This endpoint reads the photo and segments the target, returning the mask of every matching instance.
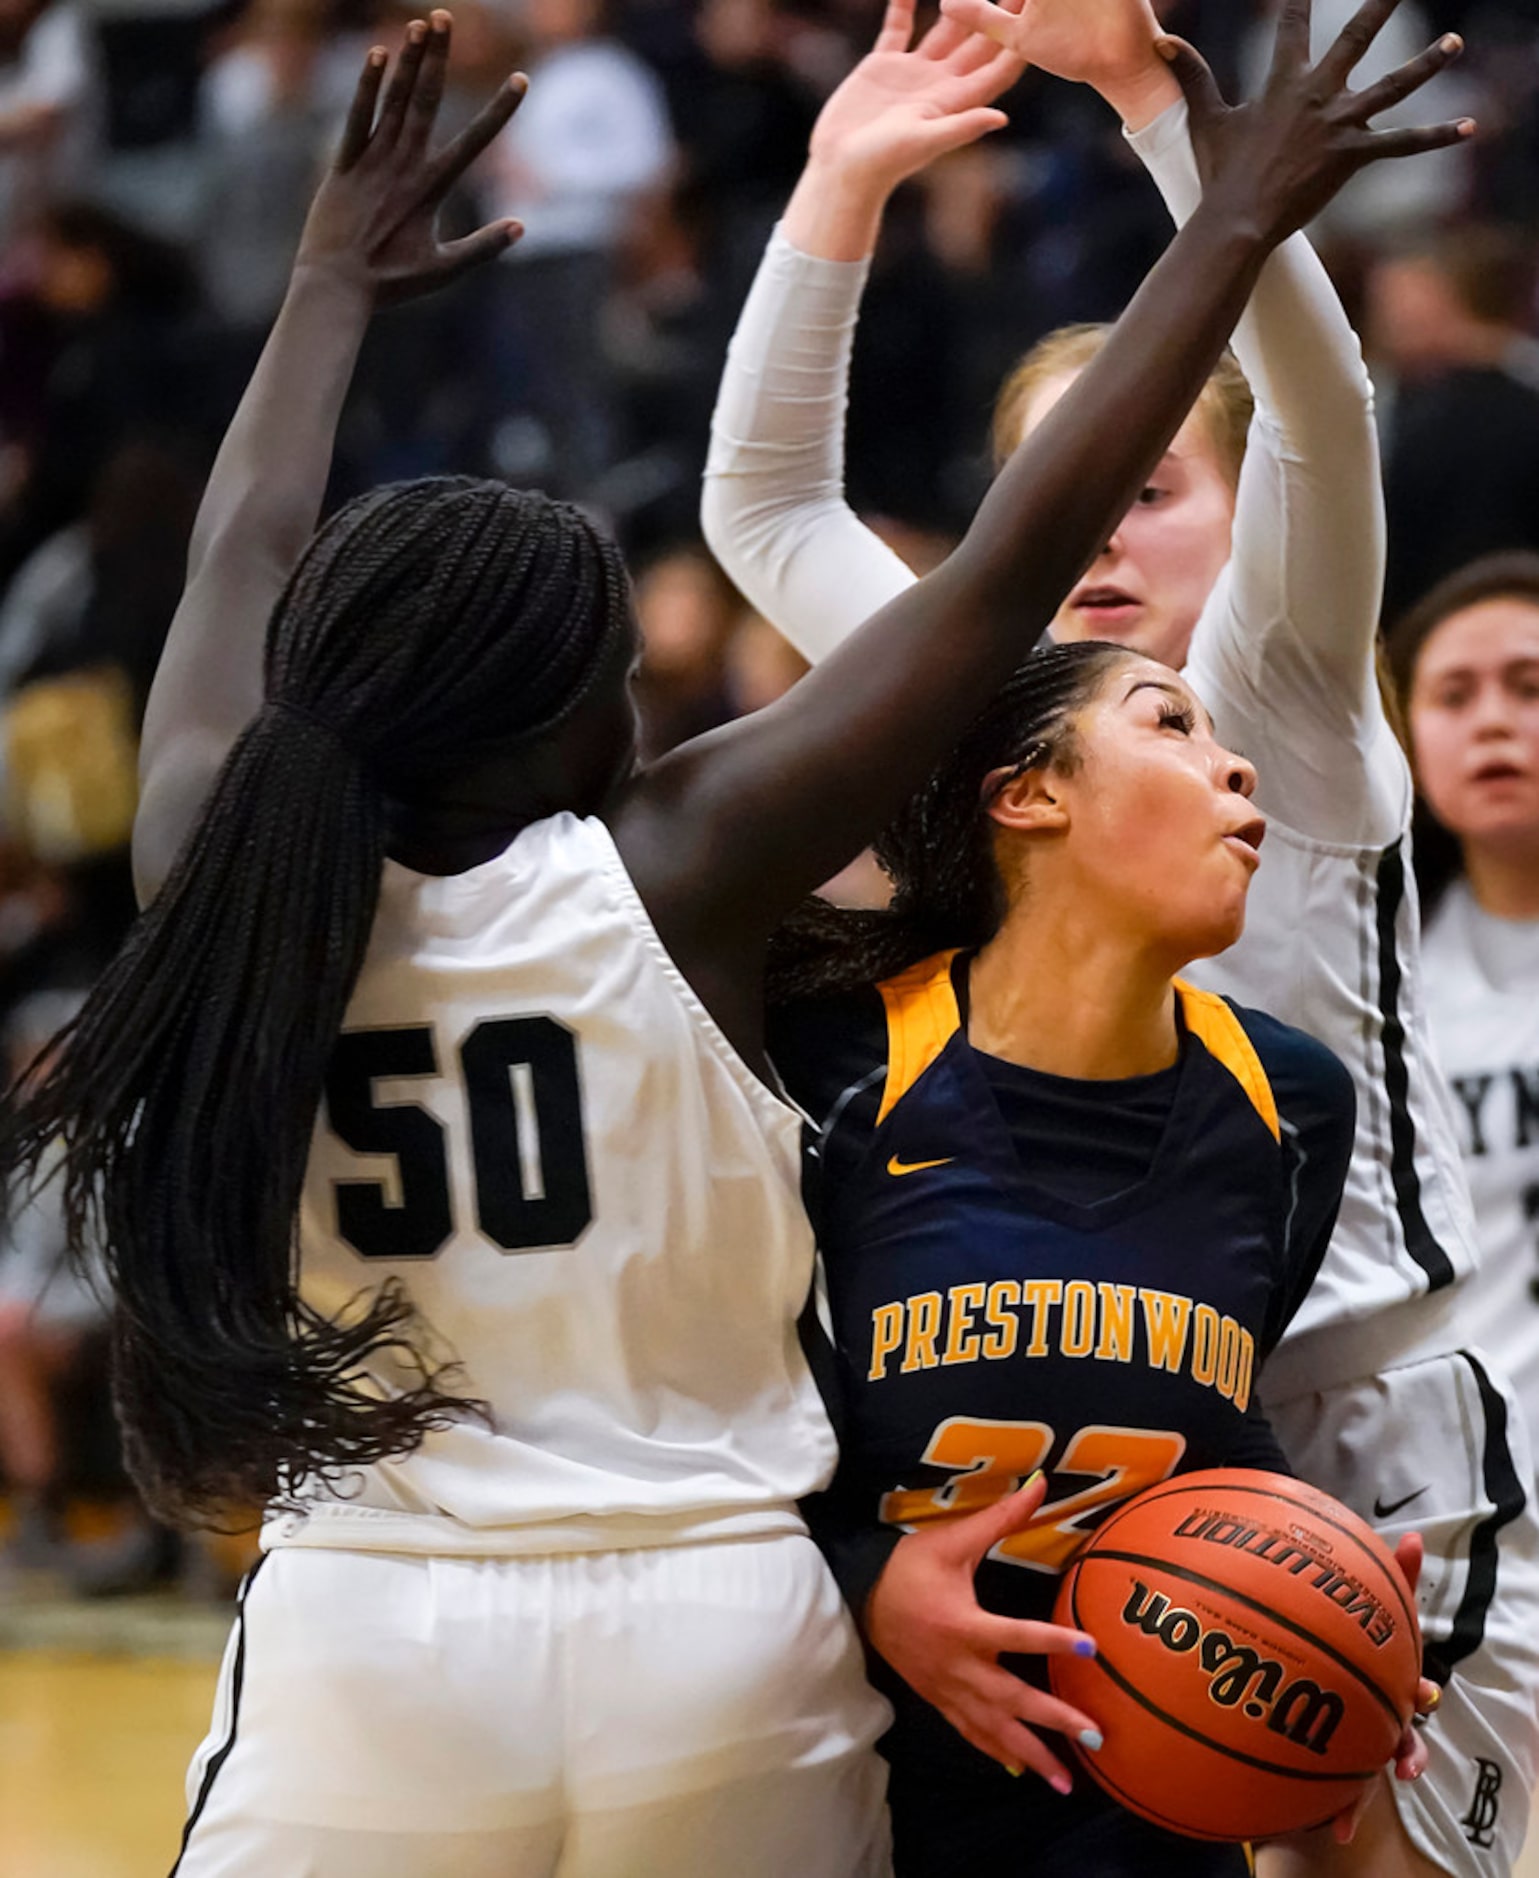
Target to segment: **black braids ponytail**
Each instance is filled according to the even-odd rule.
[[[438,478],[374,491],[340,511],[312,541],[275,608],[266,643],[267,703],[234,744],[169,878],[74,1021],[15,1092],[0,1125],[0,1166],[34,1172],[55,1140],[65,1146],[65,1202],[73,1247],[103,1246],[114,1309],[114,1379],[131,1470],[150,1504],[177,1523],[201,1523],[417,1445],[429,1430],[478,1409],[432,1359],[401,1286],[389,1281],[333,1317],[314,1310],[297,1292],[295,1224],[325,1072],[373,927],[392,800],[477,753],[503,751],[552,727],[581,700],[629,619],[629,591],[617,549],[574,509],[495,484]]]
[[[1110,672],[1130,656],[1127,649],[1101,641],[1043,646],[1020,665],[950,753],[873,844],[876,858],[893,883],[892,902],[884,909],[840,909],[817,897],[806,902],[782,924],[771,942],[766,991],[772,1006],[843,992],[881,981],[939,950],[982,947],[996,932],[1005,911],[1003,886],[994,859],[993,824],[986,813],[985,784],[993,771],[1021,772],[1036,765],[1073,762],[1072,718],[1095,695]]]

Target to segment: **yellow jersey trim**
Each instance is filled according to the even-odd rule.
[[[1230,1006],[1220,997],[1177,979],[1175,983],[1187,1028],[1219,1063],[1230,1071],[1273,1136],[1280,1143],[1280,1125],[1275,1096],[1253,1044]]]
[[[939,1056],[962,1022],[950,972],[957,948],[927,958],[878,986],[888,1017],[888,1071],[877,1121],[878,1126]],[[1235,1079],[1276,1141],[1282,1137],[1275,1095],[1253,1044],[1231,1007],[1220,997],[1177,979],[1175,983],[1186,1028]]]
[[[951,965],[959,948],[954,948],[921,961],[878,986],[888,1016],[888,1071],[878,1118],[879,1125],[940,1054],[951,1037],[961,1026],[960,1012],[951,978]]]

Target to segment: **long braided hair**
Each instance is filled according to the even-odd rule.
[[[370,937],[392,804],[419,799],[435,780],[550,731],[583,697],[630,616],[628,585],[618,549],[574,509],[494,483],[435,478],[378,489],[343,508],[313,539],[273,611],[266,642],[266,703],[234,745],[166,883],[75,1020],[0,1123],[0,1165],[33,1171],[56,1140],[66,1151],[65,1202],[73,1244],[104,1247],[114,1307],[114,1382],[130,1468],[147,1501],[168,1518],[195,1524],[416,1445],[430,1429],[474,1409],[415,1342],[412,1308],[398,1284],[387,1283],[335,1319],[310,1308],[296,1289],[295,1222],[324,1075]],[[384,1357],[402,1386],[384,1393],[362,1371]]]
[[[893,882],[892,900],[886,909],[840,909],[818,898],[805,902],[775,934],[770,951],[767,986],[770,1004],[835,994],[882,980],[941,949],[980,947],[993,937],[1005,915],[1005,892],[995,859],[989,803],[1013,778],[1035,767],[1071,768],[1076,760],[1073,721],[1114,670],[1131,656],[1127,648],[1102,641],[1043,646],[1020,665],[950,753],[873,844],[876,857]]]

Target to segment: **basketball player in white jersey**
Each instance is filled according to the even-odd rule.
[[[1118,639],[1184,668],[1228,741],[1255,761],[1271,832],[1240,945],[1193,974],[1199,981],[1314,1033],[1351,1067],[1358,1087],[1358,1140],[1331,1254],[1266,1374],[1267,1409],[1297,1470],[1353,1506],[1391,1540],[1419,1529],[1428,1549],[1420,1591],[1430,1671],[1445,1687],[1426,1777],[1376,1799],[1350,1848],[1328,1841],[1262,1855],[1270,1878],[1291,1872],[1506,1874],[1527,1825],[1539,1698],[1539,1528],[1525,1495],[1531,1469],[1511,1390],[1473,1348],[1458,1316],[1457,1287],[1475,1265],[1474,1232],[1447,1092],[1433,1062],[1420,982],[1416,898],[1409,870],[1410,776],[1377,697],[1374,644],[1382,575],[1383,522],[1370,387],[1356,342],[1323,271],[1301,235],[1270,260],[1234,341],[1257,402],[1241,472],[1221,375],[1059,613],[1054,635]],[[1179,222],[1200,194],[1186,111],[1153,49],[1156,26],[1145,0],[1034,0],[1012,13],[976,0],[944,0],[945,21],[909,53],[911,8],[891,7],[877,49],[823,109],[805,171],[743,311],[718,402],[702,512],[708,540],[739,588],[813,660],[914,578],[843,503],[841,434],[849,353],[866,268],[887,194],[934,155],[998,126],[993,74],[962,35],[975,26],[1020,58],[1103,91]],[[1031,387],[1002,441],[1007,455],[1073,382],[1072,368]],[[1427,71],[1457,54],[1451,38],[1426,54]]]
[[[1418,872],[1427,919],[1424,947],[1427,1004],[1436,1042],[1455,1094],[1460,1138],[1475,1204],[1482,1263],[1467,1292],[1471,1331],[1509,1373],[1526,1411],[1531,1438],[1539,1425],[1539,555],[1512,553],[1481,559],[1439,583],[1389,635],[1389,657],[1406,720],[1424,815],[1418,826]]]
[[[636,770],[629,683],[637,639],[619,552],[578,511],[495,484],[440,478],[373,491],[313,530],[341,403],[373,308],[505,250],[511,223],[439,245],[436,205],[516,107],[517,80],[442,152],[428,146],[447,67],[448,15],[412,24],[393,73],[371,53],[335,164],[317,193],[285,304],[215,466],[148,718],[135,862],[149,906],[35,1088],[4,1123],[0,1161],[27,1165],[63,1136],[73,1231],[101,1218],[115,1302],[117,1385],[136,1476],[159,1507],[193,1520],[262,1497],[271,1511],[222,1678],[214,1728],[193,1769],[180,1878],[664,1878],[849,1878],[885,1868],[882,1781],[870,1744],[885,1721],[831,1579],[794,1508],[831,1473],[834,1441],[796,1334],[814,1252],[799,1200],[800,1115],[777,1094],[762,1050],[763,962],[771,931],[893,814],[1024,654],[1178,426],[1274,244],[1376,156],[1456,140],[1457,126],[1377,138],[1285,32],[1276,86],[1243,123],[1200,208],[1065,407],[1002,475],[956,554],[785,702]],[[1195,57],[1169,47],[1200,114],[1210,108]],[[1028,1625],[1020,1648],[1073,1647],[1075,1633]]]

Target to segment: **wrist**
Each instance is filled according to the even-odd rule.
[[[1198,231],[1197,242],[1211,253],[1214,266],[1235,266],[1256,274],[1284,234],[1273,217],[1269,218],[1242,181],[1222,179],[1209,184],[1182,234],[1195,227]]]
[[[339,315],[351,314],[366,321],[374,310],[374,287],[366,273],[337,258],[307,256],[301,253],[292,268],[284,302],[322,303]]]
[[[888,177],[850,160],[813,154],[808,161],[788,203],[782,221],[784,235],[801,253],[841,263],[867,260],[875,246],[887,200],[900,179]]]
[[[1183,97],[1181,89],[1170,67],[1156,56],[1147,67],[1109,82],[1097,83],[1096,90],[1118,114],[1129,131],[1135,133],[1144,129]]]

